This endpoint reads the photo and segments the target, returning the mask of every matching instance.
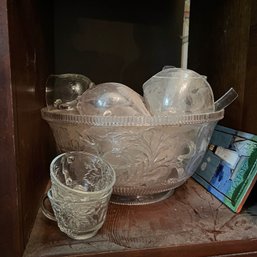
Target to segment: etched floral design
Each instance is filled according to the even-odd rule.
[[[101,157],[111,164],[116,172],[117,179],[114,188],[115,193],[122,191],[124,195],[136,193],[140,191],[143,194],[150,194],[157,192],[166,191],[178,187],[192,175],[201,161],[209,141],[212,131],[214,123],[209,123],[178,126],[93,126],[82,124],[70,124],[63,126],[53,123],[52,128],[54,132],[57,145],[61,151],[74,150],[80,150],[95,154]]]
[[[116,187],[122,186],[126,186],[151,187],[157,183],[170,184],[187,176],[184,166],[196,153],[195,145],[191,138],[181,137],[182,133],[187,131],[178,131],[182,129],[178,127],[176,133],[171,133],[167,127],[157,128],[152,127],[144,128],[138,128],[136,133],[135,129],[116,128],[111,130],[105,127],[96,128],[92,127],[83,131],[80,135],[81,139],[84,143],[86,149],[101,156],[112,165],[116,172],[117,176]]]
[[[109,201],[110,197],[110,192],[102,196],[94,197],[85,201],[81,198],[67,197],[67,193],[61,194],[63,193],[58,192],[58,188],[54,185],[51,190],[54,196],[49,198],[60,230],[67,234],[70,237],[78,239],[87,238],[87,234],[90,238],[92,233],[96,233],[102,226],[105,220]]]

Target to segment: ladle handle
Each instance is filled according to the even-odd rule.
[[[232,88],[230,88],[227,92],[214,103],[215,107],[215,111],[218,111],[223,109],[230,105],[238,96],[237,92]]]

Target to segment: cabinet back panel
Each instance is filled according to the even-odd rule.
[[[134,89],[142,94],[141,86],[147,79],[162,69],[164,65],[180,66],[180,55],[183,13],[184,6],[183,1],[171,1],[167,0],[160,2],[150,2],[138,1],[135,3],[127,0],[123,1],[80,1],[65,1],[55,0],[55,68],[56,73],[80,73],[86,75],[96,83],[110,82],[110,81],[123,83]]]

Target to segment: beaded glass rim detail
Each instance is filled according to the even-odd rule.
[[[90,115],[68,114],[62,112],[64,111],[56,110],[48,110],[46,107],[41,109],[42,118],[49,122],[67,123],[74,124],[82,124],[96,126],[156,126],[171,125],[176,126],[181,125],[200,124],[214,121],[218,121],[224,117],[224,109],[215,112],[185,115],[154,116],[102,116]]]

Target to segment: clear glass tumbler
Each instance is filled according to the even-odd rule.
[[[48,193],[48,197],[51,203],[54,214],[59,228],[70,237],[76,239],[86,239],[95,235],[102,226],[105,220],[109,201],[116,178],[113,168],[105,161],[98,156],[83,152],[68,152],[57,156],[50,165],[51,187]]]

